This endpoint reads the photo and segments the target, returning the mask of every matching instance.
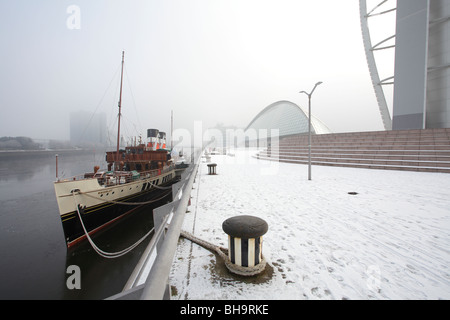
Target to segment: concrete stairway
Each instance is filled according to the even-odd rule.
[[[377,169],[437,172],[450,173],[450,129],[427,129],[421,130],[385,131],[312,135],[312,165],[320,165]],[[308,135],[295,135],[281,138],[278,146],[273,146],[255,156],[260,159],[292,163],[308,164]]]

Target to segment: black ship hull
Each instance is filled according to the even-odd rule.
[[[79,211],[84,225],[89,235],[91,235],[101,230],[129,214],[146,205],[151,205],[161,201],[171,201],[171,197],[172,193],[171,188],[163,188],[168,187],[177,181],[173,180],[164,184],[160,185],[161,189],[154,189],[141,191],[125,198],[121,198],[116,201],[121,203],[126,202],[131,203],[145,203],[143,204],[129,205],[106,202],[93,207],[87,207],[79,206]],[[86,235],[76,210],[62,217],[62,223],[67,247],[69,248],[86,239]]]

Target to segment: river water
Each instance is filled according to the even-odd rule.
[[[53,187],[56,175],[55,153],[38,153],[28,152],[10,154],[0,153],[0,299],[104,299],[121,291],[150,240],[146,240],[130,253],[117,259],[106,259],[98,256],[86,240],[68,251],[66,247],[63,231]],[[146,206],[93,236],[94,241],[103,251],[114,252],[124,249],[139,239],[153,227],[152,214],[153,207]],[[75,152],[59,152],[58,159],[59,177],[69,177],[93,170],[94,165],[105,166],[105,152]],[[66,282],[71,274],[66,272],[69,265],[78,265],[81,273],[81,289],[67,289]],[[158,206],[164,203],[159,203],[153,206]]]

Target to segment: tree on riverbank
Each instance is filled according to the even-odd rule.
[[[42,149],[42,146],[38,143],[34,142],[31,138],[27,137],[0,137],[0,150],[37,150]]]

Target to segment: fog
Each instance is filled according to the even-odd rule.
[[[144,136],[148,127],[170,132],[171,110],[174,115],[174,128],[193,130],[195,121],[201,121],[204,129],[220,123],[244,128],[263,108],[279,100],[288,100],[306,107],[308,99],[298,91],[310,91],[317,81],[324,81],[313,95],[313,114],[335,132],[384,130],[372,86],[363,47],[360,25],[358,1],[308,0],[138,0],[131,1],[105,0],[39,0],[0,0],[0,35],[2,46],[0,57],[0,136],[26,136],[39,139],[69,139],[69,117],[71,112],[82,110],[107,114],[107,125],[110,130],[117,124],[121,55],[125,50],[125,60],[122,107],[124,136]],[[396,30],[391,20],[382,30],[388,36]],[[392,55],[386,58],[389,63]]]

